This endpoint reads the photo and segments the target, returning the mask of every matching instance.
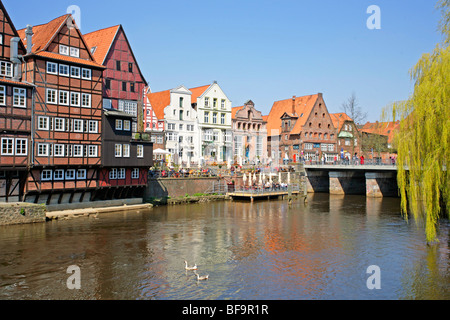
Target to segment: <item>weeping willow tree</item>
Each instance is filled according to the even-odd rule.
[[[443,13],[439,28],[443,36],[442,42],[438,44],[432,53],[424,54],[410,73],[414,86],[414,91],[408,100],[397,103],[384,111],[383,116],[385,120],[390,114],[395,120],[400,120],[400,128],[396,137],[396,142],[398,149],[398,181],[401,198],[402,212],[407,219],[409,214],[413,215],[417,221],[422,221],[425,225],[427,242],[437,242],[437,224],[440,218],[450,210],[449,169],[450,151],[449,147],[450,133],[450,0],[440,0],[436,7]]]

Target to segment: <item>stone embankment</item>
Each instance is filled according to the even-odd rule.
[[[41,223],[46,221],[46,214],[47,210],[44,205],[24,203],[0,203],[0,226],[22,224]]]

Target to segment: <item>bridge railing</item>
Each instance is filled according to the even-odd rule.
[[[362,164],[360,160],[339,160],[335,162],[324,162],[320,161],[306,160],[305,162],[304,160],[304,165],[309,166],[362,166],[380,166],[384,167],[389,166],[395,167],[396,165],[395,161],[387,160],[365,160]]]

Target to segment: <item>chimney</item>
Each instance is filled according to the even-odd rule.
[[[31,25],[27,25],[26,32],[25,30],[27,45],[27,54],[33,53],[32,52],[32,46],[33,48],[32,38],[34,34],[33,31],[33,27]]]
[[[295,106],[296,96],[293,96],[292,101],[292,113],[294,116],[295,112]]]
[[[21,67],[21,60],[19,59],[18,50],[18,45],[21,39],[17,37],[13,37],[15,38],[12,38],[10,44],[11,48],[10,55],[10,60],[13,64],[13,73],[12,77],[13,81],[20,81],[22,72]]]

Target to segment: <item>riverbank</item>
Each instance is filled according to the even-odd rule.
[[[232,199],[226,195],[203,195],[201,196],[188,196],[171,198],[171,197],[154,198],[150,198],[145,201],[155,206],[163,206],[168,205],[172,206],[177,205],[182,205],[198,203],[205,203],[217,201],[223,201]]]

